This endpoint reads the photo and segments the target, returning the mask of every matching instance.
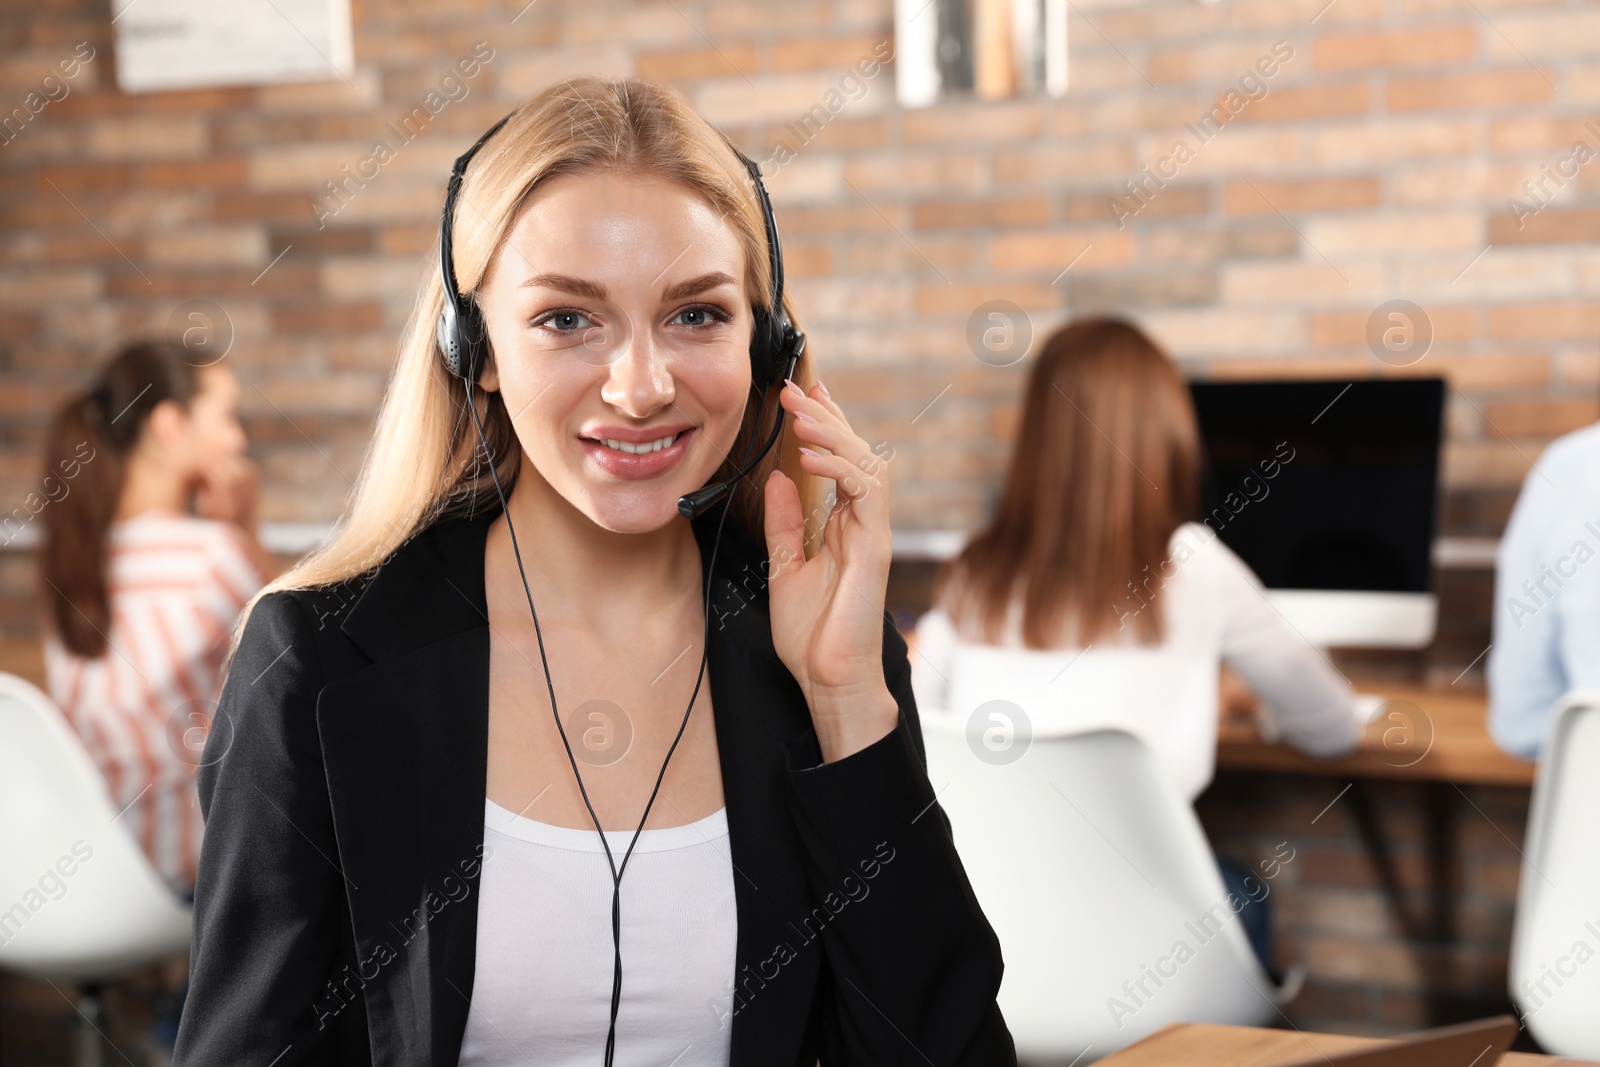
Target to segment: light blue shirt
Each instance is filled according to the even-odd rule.
[[[1530,759],[1538,756],[1555,702],[1570,689],[1600,685],[1600,427],[1600,422],[1559,438],[1549,446],[1525,480],[1497,553],[1492,646],[1488,655],[1489,731],[1496,744],[1511,754]]]

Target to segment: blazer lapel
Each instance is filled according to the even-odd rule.
[[[347,611],[340,628],[372,661],[323,688],[317,714],[359,965],[355,980],[366,1003],[374,1064],[456,1063],[470,1007],[477,931],[477,892],[486,789],[489,641],[484,583],[484,542],[499,503],[470,517],[444,520],[417,534],[387,560]],[[775,1050],[793,1051],[802,1040],[821,963],[821,946],[803,928],[811,907],[803,849],[789,809],[785,742],[811,727],[802,693],[773,649],[762,562],[767,556],[729,515],[716,553],[707,666],[727,811],[738,920],[736,971],[729,981],[735,1011],[719,1023],[732,1028],[732,1064],[768,1061]],[[721,508],[692,523],[707,568]]]
[[[344,866],[374,1065],[456,1063],[470,1001],[475,946],[477,863],[482,854],[486,770],[489,642],[483,576],[484,537],[498,510],[438,524],[416,535],[387,560],[346,615],[341,628],[374,662],[324,688],[318,699],[318,718],[339,849]]]

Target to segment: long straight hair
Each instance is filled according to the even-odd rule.
[[[485,143],[466,172],[453,221],[453,257],[458,286],[464,296],[474,297],[530,193],[546,178],[561,174],[619,173],[660,176],[699,196],[731,225],[745,254],[745,290],[764,308],[772,286],[764,224],[753,182],[728,143],[676,90],[633,79],[584,76],[556,84],[521,105],[498,132]],[[345,581],[378,566],[413,534],[439,520],[499,506],[498,495],[466,404],[476,404],[500,483],[509,497],[520,469],[522,451],[501,393],[467,386],[444,367],[434,334],[444,301],[441,278],[434,270],[423,284],[401,342],[398,359],[379,410],[374,438],[346,510],[327,543],[265,586],[247,603],[232,634],[228,656],[230,663],[251,610],[261,597],[280,590],[316,588]],[[806,555],[813,555],[825,517],[821,481],[803,472],[796,436],[792,434],[733,489],[730,521],[740,522],[759,544],[765,544],[763,486],[769,470],[779,466],[797,484],[807,525]],[[753,455],[782,413],[775,394],[782,383],[769,387],[760,426],[755,423],[764,396],[753,385],[734,447],[708,482],[732,477],[739,458]],[[810,347],[793,372],[795,383],[808,390],[815,381]],[[801,321],[786,297],[784,307],[798,330]],[[440,261],[436,242],[429,262]]]
[[[188,360],[189,352],[176,341],[149,340],[130,343],[119,351],[84,392],[73,396],[57,410],[46,433],[42,540],[40,598],[45,629],[55,634],[68,651],[83,658],[96,659],[106,651],[112,613],[108,588],[108,534],[121,499],[130,455],[139,443],[152,409],[170,399],[187,411],[200,388],[199,369]]]
[[[1199,457],[1197,422],[1186,385],[1167,355],[1132,323],[1111,316],[1069,322],[1047,338],[1029,376],[1020,431],[994,519],[940,573],[933,594],[959,628],[987,643],[999,643],[1010,611],[1020,603],[1022,640],[1025,648],[1083,647],[1128,627],[1136,644],[1159,642],[1165,630],[1159,607],[1160,582],[1149,600],[1148,579],[1167,559],[1171,535],[1195,514]]]

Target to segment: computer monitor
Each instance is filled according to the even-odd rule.
[[[1444,381],[1435,377],[1402,379],[1197,382],[1191,384],[1205,454],[1200,494],[1202,520],[1253,569],[1268,589],[1270,600],[1306,638],[1319,646],[1421,648],[1434,640],[1437,616],[1430,557],[1435,532]]]

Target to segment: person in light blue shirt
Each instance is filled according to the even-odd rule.
[[[1498,551],[1493,612],[1493,637],[1488,659],[1489,731],[1496,744],[1510,754],[1529,759],[1538,757],[1554,705],[1563,694],[1574,689],[1600,686],[1600,426],[1599,422],[1559,438],[1549,446],[1525,480]]]

